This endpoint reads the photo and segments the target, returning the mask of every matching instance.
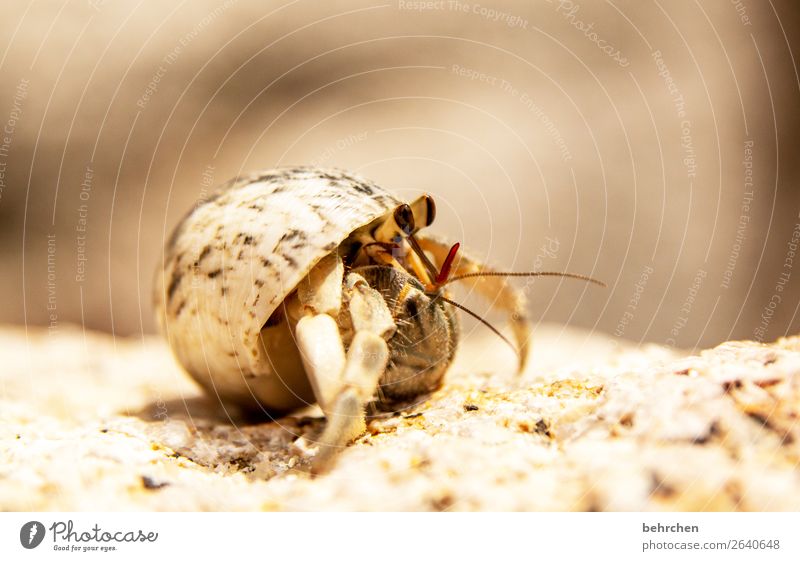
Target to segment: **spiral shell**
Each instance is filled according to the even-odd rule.
[[[250,400],[274,409],[286,409],[306,403],[310,397],[307,380],[290,380],[278,376],[260,338],[260,332],[276,309],[320,260],[333,251],[357,229],[379,219],[394,209],[401,202],[369,180],[338,170],[310,168],[287,168],[271,170],[235,179],[222,186],[183,218],[166,244],[163,265],[157,272],[155,300],[160,326],[181,365],[212,394],[225,401],[242,403]]]

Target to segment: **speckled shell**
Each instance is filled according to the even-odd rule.
[[[181,365],[214,396],[226,401],[242,403],[249,399],[269,408],[284,409],[295,401],[299,404],[306,398],[291,385],[303,385],[274,375],[270,360],[259,341],[259,333],[271,315],[318,261],[335,249],[355,230],[390,212],[401,202],[369,180],[338,170],[311,168],[287,168],[267,171],[236,179],[224,185],[196,207],[179,223],[166,246],[163,265],[156,276],[155,301],[160,325]]]

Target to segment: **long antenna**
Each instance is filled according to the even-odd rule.
[[[434,297],[440,299],[449,304],[463,311],[479,321],[493,332],[505,342],[514,352],[519,357],[519,350],[512,344],[510,340],[503,335],[499,330],[486,320],[474,312],[462,305],[448,298],[441,295],[441,293],[437,293]]]
[[[488,271],[484,272],[477,272],[460,275],[451,278],[441,283],[440,287],[453,282],[470,278],[481,277],[524,277],[547,276],[553,276],[583,280],[603,287],[607,287],[606,283],[585,275],[561,272],[503,272]]]

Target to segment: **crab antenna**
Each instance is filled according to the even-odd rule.
[[[440,287],[447,283],[455,257],[460,246],[460,243],[455,243],[450,249],[447,256],[442,264],[441,269],[435,278],[436,285]]]
[[[496,328],[490,323],[479,315],[462,305],[450,299],[443,296],[439,293],[435,297],[461,310],[476,319],[488,328],[505,342],[514,352],[518,356],[520,355],[519,350],[512,344],[510,340],[506,337]]]
[[[583,280],[607,288],[607,284],[601,281],[585,275],[563,272],[503,272],[487,271],[485,272],[475,272],[456,276],[446,280],[439,284],[443,285],[465,279],[477,277],[525,277],[548,276],[553,276]]]

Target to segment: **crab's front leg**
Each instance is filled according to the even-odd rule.
[[[373,397],[389,358],[389,352],[386,340],[393,334],[396,327],[381,295],[370,287],[360,276],[351,273],[343,283],[343,264],[337,256],[331,255],[320,262],[298,288],[297,299],[300,309],[295,331],[302,360],[316,398],[329,421],[319,441],[320,447],[313,466],[315,472],[325,471],[338,450],[363,433],[365,429],[365,406]],[[346,355],[341,332],[336,320],[341,314],[343,291],[353,333]]]
[[[483,296],[508,314],[512,330],[518,347],[519,359],[518,371],[523,372],[529,356],[532,326],[528,316],[526,300],[524,293],[509,283],[506,278],[487,276],[464,279],[463,282],[473,287]],[[432,254],[438,266],[441,267],[448,255],[452,244],[440,238],[428,235],[419,235],[418,240],[422,249]],[[462,252],[451,270],[451,276],[455,277],[466,274],[480,272],[487,272],[492,270],[479,261],[472,258]]]

